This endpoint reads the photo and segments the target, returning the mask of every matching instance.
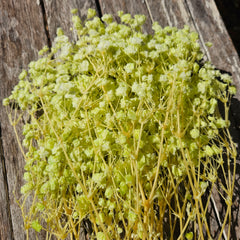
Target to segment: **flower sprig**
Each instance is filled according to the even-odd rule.
[[[223,168],[223,156],[227,156],[227,161],[235,160],[236,150],[227,129],[229,125],[228,116],[222,117],[218,110],[218,102],[223,102],[226,114],[228,110],[227,101],[236,90],[229,75],[222,74],[209,62],[203,62],[203,55],[198,42],[198,33],[190,31],[188,25],[181,29],[170,27],[162,28],[157,22],[153,22],[154,35],[149,35],[142,32],[145,16],[119,13],[121,23],[114,22],[111,15],[105,14],[101,19],[95,16],[94,9],[89,9],[87,21],[83,24],[73,9],[73,26],[78,35],[78,39],[75,43],[70,41],[61,29],[57,30],[54,46],[50,49],[44,47],[39,53],[41,57],[36,61],[30,62],[28,70],[23,70],[19,77],[19,82],[8,98],[4,99],[4,105],[9,105],[13,102],[30,117],[30,121],[23,126],[24,139],[22,144],[26,151],[26,161],[24,178],[26,182],[21,191],[25,198],[32,192],[35,197],[26,219],[36,231],[40,231],[42,227],[39,222],[43,219],[47,225],[43,228],[63,240],[69,234],[79,237],[79,225],[86,217],[92,222],[93,230],[90,234],[95,239],[117,239],[125,237],[127,239],[162,239],[165,234],[163,227],[166,211],[175,216],[173,220],[169,220],[171,232],[169,236],[174,238],[176,223],[180,225],[181,235],[188,229],[189,223],[196,219],[200,232],[204,226],[209,237],[210,233],[204,214],[206,213],[201,198],[208,189],[209,195],[217,177],[217,168]],[[231,197],[232,182],[230,181],[226,192]],[[11,123],[15,126],[16,119],[11,119]],[[192,232],[185,236],[192,239]],[[203,233],[198,233],[201,238]]]

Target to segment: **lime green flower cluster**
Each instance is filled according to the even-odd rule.
[[[197,32],[191,32],[187,26],[180,30],[174,27],[161,27],[157,22],[153,23],[154,35],[147,35],[141,30],[146,16],[118,13],[122,23],[116,23],[111,15],[105,14],[101,19],[95,16],[95,11],[89,8],[87,21],[83,24],[74,10],[72,20],[78,39],[75,43],[71,42],[61,29],[57,30],[54,46],[49,50],[46,46],[38,53],[43,57],[30,63],[28,71],[24,70],[19,76],[20,81],[13,91],[10,97],[4,100],[4,105],[18,104],[21,110],[29,115],[30,121],[24,125],[23,132],[24,137],[23,145],[27,151],[25,155],[26,161],[24,178],[26,183],[21,190],[24,197],[34,193],[32,207],[24,220],[39,232],[43,227],[38,223],[43,219],[47,224],[44,229],[64,240],[69,233],[79,237],[78,225],[85,217],[89,218],[93,226],[92,236],[98,239],[120,239],[119,235],[131,239],[156,239],[164,236],[163,222],[167,207],[170,215],[174,213],[179,220],[183,233],[193,216],[188,211],[197,207],[196,199],[201,197],[206,191],[207,187],[216,181],[218,168],[223,165],[223,157],[226,146],[231,159],[235,152],[229,136],[222,134],[229,125],[227,110],[227,103],[231,94],[235,93],[231,77],[218,71],[208,62],[203,62]],[[218,101],[222,102],[227,111],[223,119],[218,112]],[[199,223],[205,223],[203,218],[199,217]],[[11,120],[14,126],[17,120]]]

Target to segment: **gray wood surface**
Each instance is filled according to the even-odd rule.
[[[151,25],[152,21],[157,21],[163,26],[169,25],[172,26],[182,27],[186,24],[199,33],[200,41],[208,59],[212,61],[217,68],[230,72],[233,76],[234,82],[239,90],[234,101],[234,107],[232,111],[233,133],[237,142],[239,142],[240,84],[240,64],[239,59],[213,0],[96,0],[7,0],[0,0],[0,37],[1,35],[0,56],[1,61],[0,70],[0,101],[9,95],[14,86],[18,81],[17,77],[23,68],[26,68],[29,62],[37,59],[37,52],[45,45],[52,45],[57,28],[61,26],[67,35],[71,37],[70,27],[72,27],[70,10],[73,8],[78,8],[80,17],[85,20],[88,7],[96,8],[100,17],[103,13],[112,13],[115,17],[119,10],[133,14],[144,14],[148,17],[143,31],[151,32]],[[20,188],[23,183],[24,161],[19,148],[17,144],[13,130],[9,123],[5,110],[0,104],[0,220],[0,240],[23,240],[26,238],[20,210],[16,202],[13,192],[15,192],[16,199],[20,197]],[[233,205],[235,214],[233,219],[235,228],[233,232],[232,239],[240,239],[240,214],[238,217],[239,207],[239,187],[240,183],[238,174],[238,180],[236,183],[236,188],[237,194]],[[204,44],[209,41],[213,43],[213,47],[209,49]],[[30,239],[37,239],[32,231],[30,232]],[[39,239],[44,239],[44,234],[40,233]],[[240,172],[238,164],[238,172]]]
[[[48,1],[50,0],[44,0],[44,5],[47,23],[48,30],[51,43],[53,43],[54,39],[56,35],[56,29],[60,27],[61,27],[66,35],[71,38],[73,37],[73,33],[70,30],[71,26],[72,28],[72,23],[71,19],[72,17],[71,10],[76,8],[81,19],[83,22],[86,18],[87,14],[87,10],[90,8],[95,8],[96,10],[96,5],[94,0],[76,0],[64,1],[54,0]]]
[[[22,68],[26,68],[30,60],[37,58],[37,51],[47,43],[47,39],[45,34],[41,8],[36,2],[28,1],[0,1],[0,34],[1,38],[0,57],[1,61],[0,70],[0,101],[11,93],[11,91],[18,80],[18,76]],[[9,123],[5,110],[1,103],[0,112],[0,125],[1,123],[0,142],[1,159],[0,166],[0,184],[1,188],[0,201],[0,238],[3,240],[21,240],[25,239],[25,234],[23,230],[23,223],[20,210],[13,194],[14,190],[17,200],[20,196],[20,187],[23,183],[24,164],[24,160],[17,144],[13,130]]]

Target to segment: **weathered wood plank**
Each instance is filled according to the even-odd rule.
[[[44,0],[44,5],[46,16],[47,23],[48,27],[49,35],[51,42],[53,42],[56,35],[56,32],[57,28],[61,27],[66,35],[72,39],[75,37],[70,29],[72,27],[72,23],[71,19],[72,17],[71,10],[76,8],[77,10],[78,8],[78,14],[82,21],[86,20],[87,14],[87,9],[92,8],[96,9],[96,5],[94,0],[87,0],[89,1],[81,0],[75,0],[65,1],[51,0],[53,1]]]
[[[8,96],[17,82],[17,77],[22,68],[26,68],[30,60],[36,59],[37,55],[37,51],[47,43],[44,29],[41,9],[36,1],[28,1],[21,0],[17,1],[0,1],[0,34],[1,38],[0,57],[2,63],[0,66],[0,101],[2,104],[2,99]],[[1,160],[0,171],[1,169],[0,178],[1,193],[0,198],[0,238],[4,240],[22,240],[26,238],[23,228],[23,222],[20,209],[13,195],[14,190],[17,200],[19,197],[20,187],[23,183],[23,168],[25,163],[16,141],[13,129],[10,125],[8,119],[5,109],[0,106],[1,142],[0,152]],[[30,239],[34,239],[33,235],[29,235]],[[8,222],[12,220],[12,223]]]
[[[122,11],[125,13],[129,13],[133,15],[138,14],[143,14],[147,17],[146,22],[143,27],[144,32],[146,32],[150,33],[152,28],[151,17],[149,14],[148,10],[144,1],[145,0],[133,0],[129,1],[125,0],[117,0],[113,1],[109,0],[101,0],[99,1],[101,9],[101,10],[103,14],[108,13],[113,14],[116,20],[117,13],[118,11]]]
[[[11,219],[12,219],[10,211],[10,207],[8,191],[7,177],[6,170],[5,162],[2,144],[2,141],[0,140],[0,187],[1,191],[0,192],[0,204],[1,202],[0,211],[0,239],[13,239],[13,232]],[[0,133],[0,138],[1,140],[1,131]]]
[[[199,1],[194,1],[186,0],[186,3],[189,8],[190,13],[192,17],[196,28],[200,35],[201,41],[205,42],[209,41],[213,43],[213,47],[208,49],[207,53],[209,60],[218,68],[230,72],[233,76],[234,82],[238,89],[240,89],[240,63],[238,55],[230,38],[221,17],[213,0]],[[235,97],[240,101],[240,90]]]
[[[157,21],[162,27],[169,26],[174,26],[180,28],[184,27],[185,24],[189,25],[192,29],[194,28],[194,24],[189,13],[186,9],[184,5],[184,1],[182,0],[179,1],[175,0],[167,1],[169,0],[146,0],[146,5],[147,5],[151,15],[153,16],[153,21]]]

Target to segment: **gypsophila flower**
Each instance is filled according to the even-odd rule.
[[[199,137],[199,133],[200,134],[198,129],[193,129],[190,131],[190,135],[192,136],[192,138],[196,139],[195,138]]]
[[[236,156],[236,150],[228,131],[230,123],[227,115],[229,108],[227,102],[236,89],[232,84],[232,78],[227,74],[223,74],[209,62],[204,62],[198,39],[198,34],[186,26],[182,29],[168,26],[163,28],[155,21],[152,26],[154,32],[151,36],[142,31],[142,26],[146,19],[144,15],[131,15],[118,12],[121,23],[115,22],[111,14],[104,14],[100,20],[94,9],[88,9],[87,19],[82,23],[74,8],[72,20],[77,39],[74,43],[66,36],[61,28],[57,28],[57,34],[52,48],[44,47],[39,52],[40,58],[30,63],[27,70],[23,70],[19,76],[19,82],[9,97],[3,100],[3,104],[8,108],[10,121],[15,129],[18,122],[24,122],[22,150],[26,159],[24,178],[25,182],[21,189],[24,198],[21,208],[27,230],[31,227],[37,232],[45,230],[60,239],[71,238],[79,239],[82,224],[86,219],[92,222],[93,228],[89,237],[96,239],[152,239],[171,238],[181,231],[179,238],[184,237],[191,240],[192,232],[184,233],[191,229],[192,221],[196,221],[196,236],[201,237],[201,231],[209,238],[207,230],[201,225],[207,225],[204,219],[207,207],[202,199],[210,191],[206,191],[209,186],[214,187],[217,177],[217,169],[224,165],[231,166]],[[222,195],[230,195],[233,188],[230,177],[223,185],[228,188]],[[218,109],[218,102],[223,102],[226,116],[221,116]],[[31,202],[30,211],[26,212],[25,202]],[[28,198],[32,193],[35,198]],[[168,223],[169,228],[163,228]],[[19,120],[24,116],[24,121]]]
[[[124,68],[127,73],[131,73],[134,69],[134,63],[128,63]]]
[[[96,14],[96,10],[94,9],[89,8],[87,13],[87,17],[88,19],[93,18]]]

